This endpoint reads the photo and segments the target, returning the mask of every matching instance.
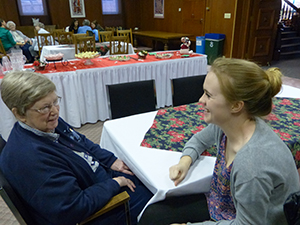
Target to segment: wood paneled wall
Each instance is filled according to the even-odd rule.
[[[235,57],[242,58],[246,55],[248,41],[247,36],[250,17],[249,5],[252,0],[165,0],[164,15],[164,19],[154,18],[154,0],[122,0],[122,14],[115,16],[108,16],[102,15],[102,9],[101,0],[85,0],[85,4],[86,18],[90,20],[96,20],[103,26],[121,26],[127,28],[133,28],[137,27],[142,30],[154,30],[172,32],[190,33],[194,35],[193,41],[196,36],[202,36],[206,33],[221,33],[226,35],[223,54],[227,57]],[[49,14],[46,22],[42,17],[40,21],[46,24],[55,24],[59,28],[68,26],[72,20],[70,16],[69,0],[46,0]],[[0,17],[6,20],[13,20],[17,25],[32,25],[31,17],[19,17],[18,12],[17,0],[1,0],[0,7]],[[78,18],[80,24],[85,18]],[[231,18],[224,18],[226,13]]]

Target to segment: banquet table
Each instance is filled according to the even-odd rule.
[[[155,143],[151,146],[147,146],[143,141],[149,129],[156,126],[155,118],[161,110],[153,112],[140,114],[113,120],[107,121],[104,124],[101,137],[100,146],[113,152],[118,157],[123,160],[136,175],[149,189],[154,195],[147,205],[164,199],[167,196],[181,195],[206,192],[209,188],[215,161],[215,157],[204,155],[192,166],[183,182],[176,187],[169,178],[169,167],[179,162],[181,152],[171,149],[156,148]],[[300,97],[300,89],[294,88],[283,84],[282,91],[275,97],[282,98],[296,98]],[[159,142],[163,136],[152,137],[153,142]],[[189,112],[184,116],[189,117]]]
[[[207,60],[206,55],[194,54],[188,58],[181,58],[178,52],[174,52],[173,58],[163,60],[149,55],[145,60],[113,61],[106,56],[93,59],[94,65],[84,66],[84,60],[79,60],[69,61],[68,66],[63,66],[62,63],[56,63],[56,70],[52,63],[47,66],[45,71],[38,71],[44,74],[52,80],[56,86],[58,95],[62,97],[60,112],[60,116],[70,124],[75,127],[79,127],[83,124],[88,123],[94,123],[99,120],[104,121],[109,118],[109,113],[108,98],[106,90],[106,85],[146,80],[155,80],[157,101],[157,107],[159,108],[172,105],[172,96],[171,79],[181,77],[200,75],[205,75],[207,72]],[[0,132],[6,140],[15,121],[15,118],[0,98]],[[31,64],[24,67],[32,68]],[[131,56],[137,58],[136,54]]]
[[[41,53],[40,58],[41,61],[45,61],[45,56],[52,54],[56,54],[60,53],[64,54],[63,60],[70,60],[75,59],[75,46],[73,45],[51,45],[49,46],[43,46]],[[96,43],[96,47],[109,46],[109,42],[102,42],[100,43]],[[134,51],[133,47],[131,43],[129,43],[128,48],[128,54],[134,54]],[[110,55],[110,51],[108,50],[106,54],[106,55]]]

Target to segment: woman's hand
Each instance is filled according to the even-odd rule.
[[[134,183],[129,179],[126,178],[122,176],[119,177],[116,177],[112,179],[116,181],[117,181],[121,188],[122,187],[127,186],[132,192],[136,191],[134,190],[136,187]]]
[[[111,169],[117,171],[127,174],[131,175],[135,175],[132,172],[128,167],[122,160],[118,159],[112,164]]]
[[[191,157],[187,156],[183,156],[180,160],[179,163],[171,167],[170,167],[169,171],[169,175],[170,179],[174,181],[174,185],[176,186],[185,178],[190,166],[192,162],[192,161]]]

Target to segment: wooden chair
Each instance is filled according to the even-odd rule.
[[[202,96],[204,92],[203,89],[203,85],[206,75],[200,75],[196,76],[187,77],[172,79],[171,82],[172,88],[172,92],[173,106],[177,106],[182,105],[198,102],[200,97]]]
[[[77,36],[73,35],[73,39],[75,47],[75,54],[78,54],[80,52],[92,51],[96,51],[95,40],[94,36]]]
[[[99,42],[108,42],[110,41],[112,36],[113,36],[113,32],[111,31],[99,31],[98,34],[99,38]]]
[[[55,39],[53,38],[53,34],[51,33],[40,33],[42,34],[37,34],[37,42],[39,50],[39,54],[41,55],[41,53],[43,46],[55,45]]]
[[[128,41],[128,37],[126,36],[112,36],[110,42],[110,47],[109,45],[110,50],[110,54],[112,55],[121,54],[128,54],[128,45],[129,45]]]
[[[64,29],[53,29],[52,32],[54,39],[57,40],[58,38],[58,34],[64,31]]]
[[[155,80],[145,80],[147,81],[142,81],[125,83],[109,85],[106,86],[109,105],[110,111],[110,117],[113,119],[119,118],[132,115],[156,110],[156,103]]]
[[[11,186],[0,169],[0,194],[4,201],[15,217],[20,224],[21,225],[35,225],[35,224],[28,211],[18,195]],[[119,206],[124,204],[126,217],[126,225],[130,225],[130,216],[129,201],[130,197],[126,191],[114,196],[105,206],[94,214],[79,223],[79,225],[83,225],[104,214]],[[0,134],[0,155],[6,143]]]
[[[7,53],[6,52],[2,43],[1,38],[0,40],[0,57],[2,60],[2,57],[7,56],[8,57]]]
[[[57,35],[57,40],[59,44],[73,44],[73,32],[69,32],[61,31],[63,32],[58,32]]]
[[[133,46],[132,30],[131,27],[130,29],[124,30],[117,30],[117,36],[127,36],[129,40],[129,44],[130,42]]]

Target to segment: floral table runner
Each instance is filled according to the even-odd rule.
[[[201,103],[192,103],[194,104],[185,105],[159,110],[151,127],[146,134],[141,144],[141,146],[166,150],[181,152],[185,144],[192,136],[194,134],[200,131],[207,126],[203,119],[203,109]],[[273,107],[272,111],[265,119],[265,120],[287,145],[291,150],[298,169],[300,166],[300,115],[299,111],[300,103],[300,99],[288,98],[273,98]],[[203,153],[202,155],[216,156],[216,145]]]

